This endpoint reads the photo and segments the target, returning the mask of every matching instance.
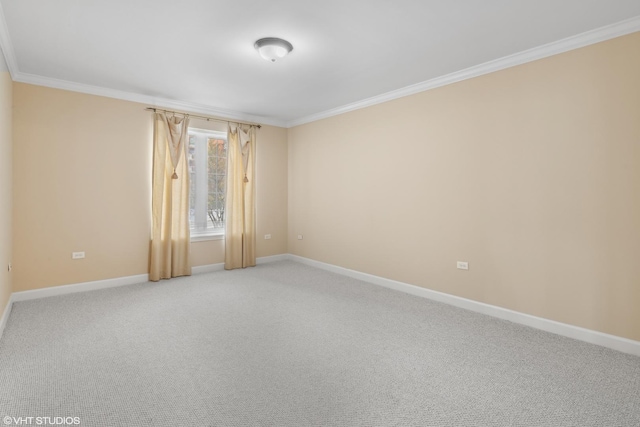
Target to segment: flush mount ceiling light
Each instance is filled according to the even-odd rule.
[[[293,50],[293,46],[287,41],[279,38],[269,37],[257,40],[254,44],[254,46],[261,56],[266,60],[271,62],[275,62],[279,59],[285,56]]]

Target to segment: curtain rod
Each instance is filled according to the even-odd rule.
[[[148,111],[159,112],[177,114],[197,118],[203,119],[207,121],[217,121],[227,123],[233,123],[254,126],[260,129],[262,125],[258,124],[250,123],[228,120],[211,117],[196,115],[187,113],[168,110],[157,108],[149,107],[144,109]]]

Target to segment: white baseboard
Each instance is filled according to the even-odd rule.
[[[12,293],[12,302],[16,302],[68,294],[122,286],[148,282],[148,274],[135,275],[95,281],[73,284],[56,286],[31,290],[16,292]]]
[[[25,291],[15,292],[11,295],[10,303],[67,294],[122,286],[148,282],[148,274],[136,275],[109,279],[43,288]],[[218,263],[192,267],[192,274],[200,274],[224,270],[224,263]],[[262,264],[281,260],[288,259],[288,254],[279,255],[257,258],[256,260],[257,264]]]
[[[218,263],[216,264],[211,264],[199,266],[192,267],[192,274],[200,274],[207,273],[224,270],[224,263]],[[268,263],[273,262],[285,260],[289,259],[289,254],[281,254],[277,255],[261,257],[256,258],[256,264],[259,265]]]
[[[364,281],[374,284],[454,306],[531,327],[548,332],[612,349],[633,355],[640,356],[640,342],[551,320],[464,298],[377,276],[337,266],[290,254],[288,259],[318,268]]]
[[[219,263],[215,264],[211,264],[199,266],[192,267],[192,275],[207,273],[224,270],[224,263]]]
[[[141,274],[139,275],[128,276],[73,284],[56,286],[25,291],[15,292],[12,295],[12,302],[16,302],[37,299],[79,292],[83,292],[142,283],[148,282],[148,274]],[[200,274],[224,269],[224,264],[213,264],[209,265],[192,267],[192,274]]]

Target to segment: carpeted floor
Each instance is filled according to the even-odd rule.
[[[0,345],[0,417],[78,417],[82,426],[577,426],[640,426],[640,358],[440,304],[289,261],[281,261],[239,271],[224,271],[191,277],[15,303]]]

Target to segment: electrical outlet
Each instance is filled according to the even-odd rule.
[[[85,253],[84,251],[82,252],[72,252],[72,259],[84,259],[85,257]]]
[[[468,270],[469,269],[468,262],[457,261],[457,269],[466,270]]]
[[[264,237],[265,240],[267,240],[271,239],[271,234],[265,234]]]
[[[297,237],[298,240],[302,240],[303,239],[303,235],[301,234],[300,233]]]

